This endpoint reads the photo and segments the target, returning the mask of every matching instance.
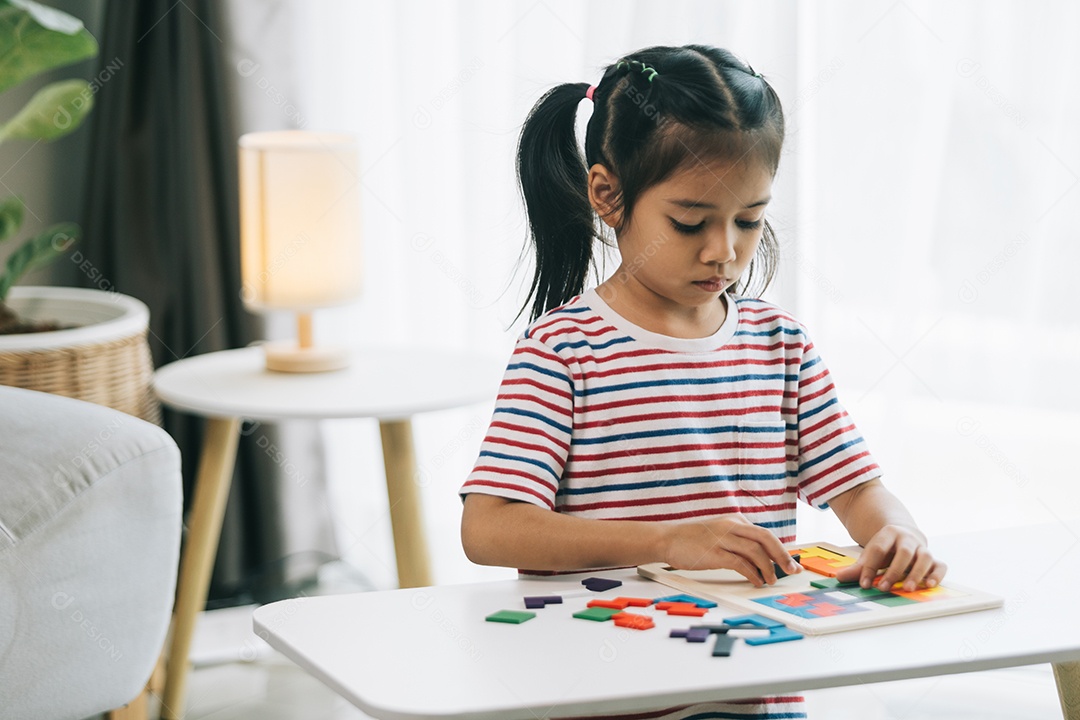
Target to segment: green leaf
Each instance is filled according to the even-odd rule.
[[[20,228],[23,218],[23,204],[20,198],[16,196],[11,196],[0,202],[0,242],[12,236]]]
[[[10,289],[25,273],[51,263],[71,247],[78,238],[81,229],[73,223],[61,223],[47,229],[30,239],[8,257],[3,273],[0,273],[0,303],[5,300]]]
[[[3,0],[0,4],[0,92],[42,72],[95,56],[98,51],[98,44],[79,19],[55,9],[27,0]]]
[[[93,95],[88,82],[81,80],[65,80],[47,85],[35,94],[19,113],[0,128],[0,142],[12,139],[27,139],[52,140],[67,134],[77,128],[93,107]]]

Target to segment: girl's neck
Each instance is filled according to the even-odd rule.
[[[617,271],[614,275],[597,287],[598,294],[612,310],[631,323],[648,331],[675,338],[692,339],[713,336],[723,324],[727,316],[726,299],[696,307],[680,305],[654,293],[632,280],[625,281],[623,272]]]

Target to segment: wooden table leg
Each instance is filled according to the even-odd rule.
[[[171,644],[168,656],[166,680],[161,715],[164,720],[178,720],[183,717],[191,642],[197,614],[204,609],[234,467],[239,435],[239,418],[210,418],[207,424],[203,450],[197,474],[188,535],[183,556],[173,617]]]
[[[400,588],[428,586],[432,584],[425,538],[410,419],[380,421],[380,429],[399,583]]]
[[[1069,720],[1080,720],[1080,661],[1057,663],[1052,665],[1064,719]]]

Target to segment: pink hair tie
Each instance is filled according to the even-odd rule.
[[[593,100],[593,94],[596,88],[596,85],[592,85],[587,89],[586,93],[586,97],[591,100]]]

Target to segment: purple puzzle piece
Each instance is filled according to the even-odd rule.
[[[689,642],[703,643],[708,639],[712,632],[707,628],[693,628],[688,630],[686,636],[686,641]]]
[[[670,632],[669,637],[674,638],[686,638],[689,631],[688,629],[672,629]]]
[[[524,604],[527,609],[543,609],[546,604],[546,599],[542,597],[524,597]]]
[[[582,584],[591,591],[596,592],[602,592],[613,589],[622,585],[621,581],[595,577],[582,580]]]

